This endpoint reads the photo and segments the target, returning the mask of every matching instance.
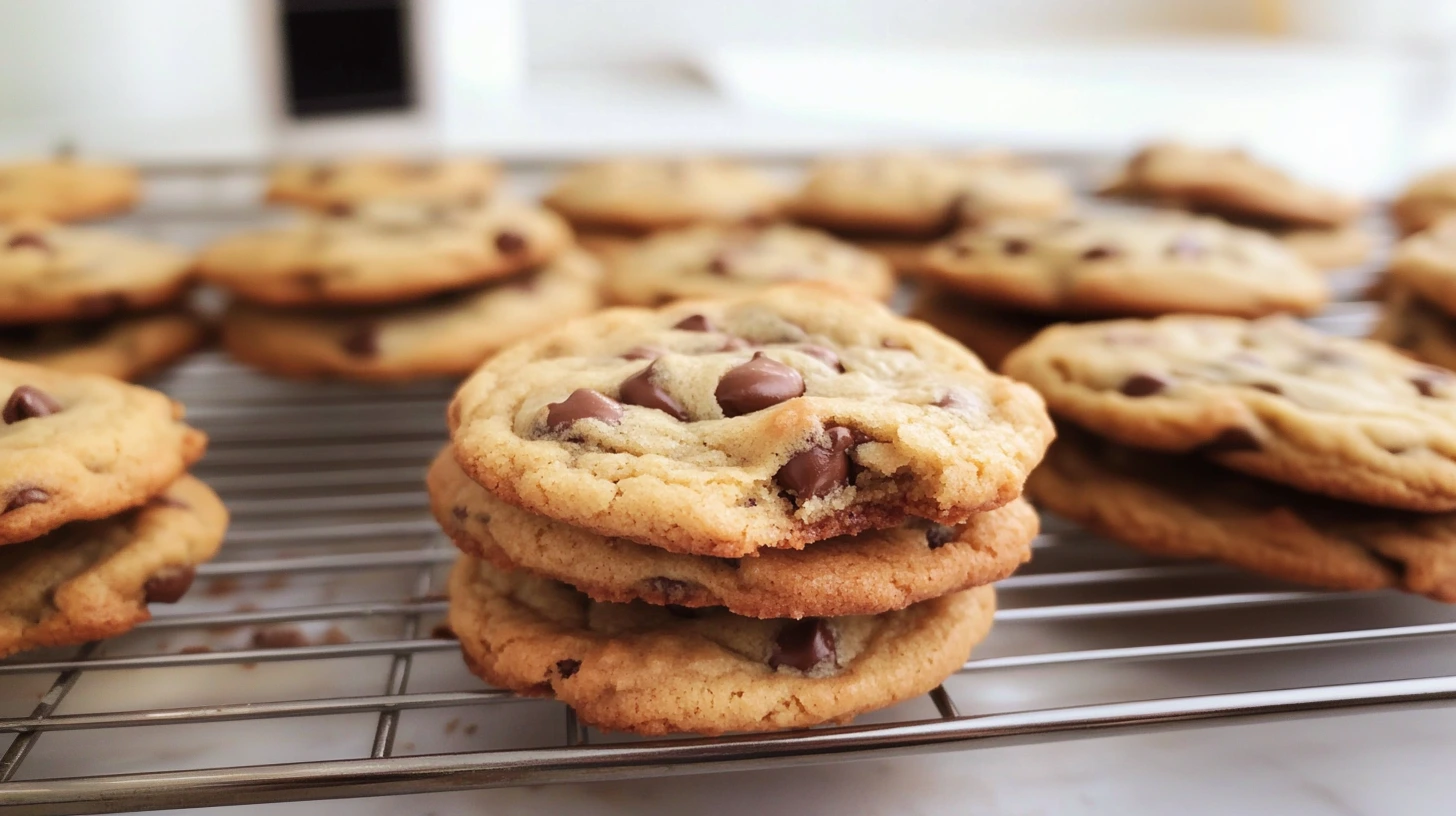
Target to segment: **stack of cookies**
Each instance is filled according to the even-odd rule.
[[[0,357],[31,362],[75,373],[92,373],[133,380],[164,366],[200,345],[206,337],[206,327],[183,304],[191,282],[191,259],[178,249],[139,238],[96,228],[61,226],[49,221],[28,217],[0,224]]]
[[[1238,150],[1217,150],[1172,143],[1153,144],[1136,153],[1102,192],[1106,194],[1132,197],[1219,216],[1238,224],[1268,232],[1316,268],[1336,269],[1360,264],[1370,256],[1375,241],[1357,224],[1362,208],[1359,200],[1303,182]]]
[[[181,422],[182,407],[161,394],[101,376],[75,375],[0,359],[0,577],[0,656],[28,649],[79,643],[120,634],[148,618],[148,603],[176,601],[190,587],[196,566],[212,557],[222,543],[228,514],[215,494],[185,471],[204,453],[206,436]]]
[[[1178,557],[1216,559],[1274,577],[1326,587],[1363,590],[1393,587],[1456,603],[1456,374],[1411,361],[1379,343],[1328,337],[1285,317],[1256,320],[1181,316],[1052,327],[1007,358],[1004,370],[1041,390],[1059,424],[1060,435],[1027,487],[1040,506],[1142,550]]]
[[[1371,337],[1391,344],[1422,360],[1447,368],[1456,367],[1456,220],[1447,219],[1402,240],[1392,254],[1386,275],[1380,286],[1384,299],[1382,316]]]
[[[922,324],[898,318],[877,304],[825,289],[792,285],[733,300],[685,301],[657,310],[611,309],[509,348],[481,367],[462,387],[448,411],[452,440],[428,475],[432,505],[442,527],[465,553],[452,574],[450,621],[472,670],[494,685],[566,701],[587,724],[646,734],[770,730],[836,722],[925,693],[957,669],[990,626],[995,601],[990,586],[1026,560],[1038,520],[1020,495],[1024,479],[1043,454],[1052,432],[1041,401],[1031,389],[990,372],[962,347]]]
[[[234,300],[222,318],[222,340],[233,356],[266,372],[295,377],[341,377],[374,382],[466,374],[499,347],[599,306],[600,268],[592,258],[573,249],[571,230],[559,217],[538,207],[499,199],[478,203],[445,203],[412,197],[369,200],[307,217],[293,224],[225,238],[203,251],[196,265],[202,277],[232,292]]]

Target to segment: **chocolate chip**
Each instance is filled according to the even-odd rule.
[[[362,358],[374,358],[379,352],[377,327],[370,325],[364,325],[357,328],[345,337],[341,344],[342,349],[352,356]]]
[[[1253,383],[1251,387],[1264,392],[1276,395],[1283,395],[1283,390],[1279,385],[1271,383]]]
[[[1229,453],[1234,452],[1257,451],[1262,450],[1262,445],[1252,432],[1244,428],[1235,427],[1225,429],[1208,442],[1199,448],[1199,452],[1207,454]]]
[[[1020,255],[1024,254],[1030,250],[1030,243],[1024,239],[1016,238],[1010,238],[1003,241],[1002,248],[1004,253],[1010,255]]]
[[[725,254],[720,252],[714,255],[708,263],[706,268],[709,273],[718,276],[727,276],[730,271],[730,266],[728,258]]]
[[[526,238],[517,232],[504,230],[496,234],[494,241],[496,247],[502,254],[513,255],[523,252],[527,246]]]
[[[571,659],[564,659],[556,662],[555,666],[558,673],[562,679],[569,679],[577,673],[581,664],[579,660]]]
[[[1169,256],[1177,258],[1195,258],[1203,256],[1207,250],[1201,241],[1191,236],[1185,235],[1176,238],[1168,245],[1166,252]]]
[[[12,236],[6,244],[8,249],[30,248],[48,252],[54,251],[51,246],[40,234],[21,232]]]
[[[694,314],[683,319],[673,326],[673,328],[686,331],[703,332],[711,332],[716,330],[713,325],[704,315],[698,314]]]
[[[645,580],[647,591],[665,599],[662,603],[670,605],[677,604],[686,598],[692,585],[687,582],[661,576],[657,576]]]
[[[957,530],[955,527],[938,524],[931,524],[926,531],[926,537],[928,546],[932,550],[938,549],[956,538]]]
[[[1131,376],[1123,383],[1120,389],[1122,394],[1132,397],[1143,397],[1156,394],[1164,390],[1170,384],[1165,380],[1157,376],[1143,373],[1139,373]]]
[[[786,666],[806,673],[825,663],[834,663],[836,659],[835,637],[825,620],[817,618],[807,618],[786,623],[777,636],[768,664],[773,669]]]
[[[27,385],[20,385],[12,392],[0,413],[0,418],[7,425],[34,418],[39,418],[60,412],[63,408],[54,398],[37,388]]]
[[[845,369],[838,354],[830,348],[821,345],[811,344],[805,344],[798,347],[798,351],[824,362],[827,366],[844,373]]]
[[[637,346],[628,350],[621,355],[622,359],[633,360],[655,360],[664,355],[666,351],[660,348],[653,346]]]
[[[984,407],[984,403],[974,394],[962,388],[951,388],[934,405],[949,410],[965,412],[981,411]]]
[[[1436,386],[1447,384],[1451,378],[1446,372],[1431,369],[1430,373],[1411,378],[1411,382],[1422,396],[1429,397],[1437,397]]]
[[[24,488],[13,494],[2,512],[7,513],[29,505],[43,503],[49,500],[50,494],[45,490],[38,488]]]
[[[1094,246],[1083,252],[1082,257],[1083,261],[1092,261],[1105,260],[1116,256],[1120,253],[1115,248],[1104,246]]]
[[[810,498],[823,496],[848,484],[850,472],[850,458],[847,451],[854,445],[854,434],[846,427],[834,426],[826,429],[829,442],[827,447],[812,447],[791,457],[776,474],[776,482],[801,502]]]
[[[547,406],[547,428],[552,431],[558,431],[580,420],[595,419],[614,426],[620,422],[623,415],[622,407],[618,402],[594,390],[584,388],[575,390],[562,402],[552,403]]]
[[[687,421],[688,417],[684,407],[680,403],[655,381],[654,375],[656,360],[642,370],[623,381],[620,387],[619,396],[622,403],[655,409],[663,412],[680,421]]]
[[[354,215],[354,209],[352,205],[340,202],[329,204],[325,211],[328,216],[336,218],[346,218]]]
[[[726,372],[720,380],[715,390],[715,398],[726,416],[733,417],[755,412],[803,395],[805,391],[804,379],[796,370],[767,356],[760,350],[748,361]]]
[[[146,603],[175,603],[182,598],[192,585],[195,577],[195,567],[188,565],[172,565],[164,567],[148,579],[144,585],[144,594]]]
[[[465,521],[468,517],[469,513],[466,507],[457,505],[452,508],[451,512],[454,518],[460,521]]]

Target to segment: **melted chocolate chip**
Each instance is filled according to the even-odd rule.
[[[1255,389],[1276,395],[1283,395],[1283,390],[1279,385],[1272,383],[1255,383],[1250,386]]]
[[[757,352],[750,360],[726,372],[720,380],[715,390],[715,398],[726,416],[733,417],[755,412],[803,395],[805,391],[804,379],[796,370],[767,356],[762,352]]]
[[[694,314],[683,319],[673,326],[673,328],[684,331],[705,332],[711,332],[716,330],[713,325],[704,315],[698,314]]]
[[[815,344],[805,344],[798,347],[799,351],[821,361],[837,371],[843,373],[845,369],[838,354],[830,348]]]
[[[973,412],[982,410],[985,406],[977,396],[962,388],[951,388],[934,404],[938,407],[961,412]]]
[[[459,521],[465,521],[468,517],[469,513],[466,507],[457,505],[452,508],[451,512],[453,517]]]
[[[955,539],[957,532],[956,527],[938,524],[931,524],[927,529],[926,534],[927,544],[931,550],[936,550]]]
[[[148,579],[144,585],[144,594],[146,603],[175,603],[182,598],[192,585],[195,577],[195,567],[188,565],[173,565],[164,567]]]
[[[325,211],[328,216],[335,218],[346,218],[351,216],[355,213],[353,206],[347,203],[340,202],[336,202],[327,206]]]
[[[370,325],[364,325],[357,328],[344,338],[341,344],[342,349],[351,356],[362,358],[374,358],[379,352],[377,327]]]
[[[508,230],[504,230],[496,234],[494,241],[496,247],[503,255],[514,255],[523,252],[527,246],[526,238],[519,233]]]
[[[1005,254],[1012,255],[1021,255],[1027,253],[1030,249],[1030,245],[1028,241],[1018,238],[1009,238],[1004,241],[1002,245],[1002,249]]]
[[[786,623],[777,636],[768,664],[773,669],[786,666],[806,673],[825,663],[833,663],[837,660],[834,633],[823,619],[816,618],[807,618]]]
[[[655,382],[654,373],[657,362],[655,361],[642,370],[623,381],[620,387],[619,396],[622,403],[655,409],[663,412],[680,421],[687,421],[688,417],[682,404]]]
[[[1100,245],[1089,248],[1083,252],[1082,257],[1083,261],[1096,261],[1109,259],[1121,254],[1114,248]]]
[[[1429,373],[1414,377],[1410,381],[1420,394],[1425,397],[1437,397],[1436,386],[1449,383],[1451,376],[1445,372],[1432,369]]]
[[[562,679],[569,679],[577,673],[581,664],[579,660],[571,659],[564,659],[556,662],[555,666],[558,673]]]
[[[1164,390],[1170,384],[1165,380],[1154,375],[1140,373],[1130,376],[1122,385],[1120,390],[1124,395],[1132,397],[1143,397],[1156,394]]]
[[[29,248],[47,252],[53,251],[51,245],[40,235],[33,233],[20,232],[13,235],[6,244],[7,248],[12,250],[25,248]]]
[[[620,422],[623,415],[622,407],[618,402],[596,391],[584,388],[575,390],[562,402],[552,403],[547,406],[547,428],[552,431],[559,431],[581,420],[595,419],[614,426]]]
[[[2,512],[7,513],[29,505],[43,503],[49,500],[50,494],[45,490],[38,488],[24,488],[13,494]]]
[[[706,268],[709,273],[718,276],[727,276],[730,272],[730,264],[726,255],[720,252],[714,255],[707,264]]]
[[[854,444],[854,435],[847,427],[835,426],[826,429],[829,442],[828,447],[812,447],[791,457],[776,474],[776,482],[796,498],[801,503],[805,500],[826,495],[848,484],[851,463],[848,451]]]
[[[1244,428],[1235,427],[1225,429],[1199,449],[1201,453],[1210,454],[1253,451],[1258,451],[1262,449],[1262,445],[1252,432]]]
[[[653,346],[637,346],[628,350],[621,355],[622,359],[633,360],[655,360],[664,355],[666,351],[660,348]]]
[[[24,420],[43,417],[60,412],[63,408],[54,398],[37,388],[27,385],[20,385],[12,392],[0,413],[0,417],[6,425],[18,423]]]

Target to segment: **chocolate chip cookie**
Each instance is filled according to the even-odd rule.
[[[1368,231],[1355,223],[1333,228],[1297,228],[1271,231],[1292,253],[1317,269],[1332,270],[1358,266],[1370,260],[1376,249],[1376,238]]]
[[[613,301],[633,305],[658,305],[684,298],[717,297],[747,294],[778,283],[797,281],[814,281],[877,299],[887,299],[894,287],[893,271],[878,257],[819,232],[786,225],[779,225],[758,229],[746,227],[702,226],[658,234],[625,251],[612,255],[609,261],[608,294]]]
[[[1391,345],[1423,361],[1449,369],[1456,368],[1456,320],[1405,285],[1392,285],[1386,291],[1380,319],[1371,334],[1371,338]]]
[[[178,479],[204,452],[206,436],[181,422],[183,407],[157,392],[98,376],[70,374],[0,359],[0,393],[4,400],[0,415],[0,545],[30,540],[71,521],[100,519],[138,505]]]
[[[658,310],[619,308],[577,321],[501,352],[465,382],[448,411],[457,459],[471,477],[511,504],[590,531],[696,554],[732,557],[900,524],[909,514],[952,525],[1013,500],[1053,434],[1040,399],[1027,387],[991,373],[967,350],[923,324],[898,318],[879,304],[818,287],[786,286],[742,299],[678,303]]]
[[[0,164],[0,221],[31,217],[60,221],[80,220],[110,215],[131,209],[140,197],[140,181],[135,170],[128,167],[64,158]]]
[[[26,219],[0,225],[0,324],[28,323],[99,318],[121,311],[158,307],[175,301],[191,283],[190,258],[184,253],[169,246],[107,230],[64,227],[41,221]]]
[[[135,380],[156,371],[182,357],[202,344],[208,335],[207,327],[196,315],[183,311],[163,311],[117,317],[100,321],[0,326],[0,357],[76,374],[100,374],[124,380]]]
[[[1305,490],[1357,502],[1421,511],[1456,510],[1456,374],[1411,361],[1380,343],[1329,337],[1285,317],[1248,321],[1225,318],[1179,316],[1147,321],[1128,320],[1052,327],[1008,357],[1003,370],[1041,390],[1055,415],[1123,444],[1173,452],[1199,453],[1235,469]]]
[[[1152,198],[1204,212],[1272,221],[1284,226],[1335,227],[1348,223],[1359,216],[1362,206],[1357,199],[1301,182],[1239,150],[1206,149],[1177,143],[1160,143],[1147,147],[1135,154],[1104,191],[1110,194]]]
[[[1038,515],[1020,498],[1000,508],[973,516],[964,525],[948,526],[913,519],[904,526],[817,542],[802,550],[767,550],[752,558],[731,559],[684,555],[622,539],[601,536],[523,511],[498,499],[463,474],[447,448],[436,459],[427,476],[433,512],[444,530],[463,551],[505,569],[519,569],[564,582],[597,601],[623,603],[639,600],[652,604],[694,608],[720,606],[737,615],[759,618],[794,618],[876,614],[1005,578],[1030,557],[1030,545],[1038,530]]]
[[[1114,539],[1155,554],[1177,557],[1215,559],[1277,578],[1336,589],[1371,590],[1393,587],[1456,604],[1456,513],[1423,514],[1377,508],[1319,497],[1240,475],[1190,456],[1162,454],[1121,446],[1065,428],[1026,487],[1038,505]]]
[[[983,587],[924,601],[899,611],[870,616],[762,620],[739,616],[720,609],[691,610],[642,604],[596,603],[565,584],[499,569],[469,557],[459,560],[451,576],[449,620],[472,671],[494,685],[530,695],[554,697],[572,707],[582,722],[605,729],[652,735],[687,732],[714,735],[732,731],[765,731],[846,722],[857,715],[927,693],[959,668],[990,627],[995,605],[992,588]]]
[[[1308,314],[1319,310],[1330,297],[1324,277],[1270,237],[1210,219],[1167,213],[1090,216],[1049,221],[1003,220],[965,229],[931,249],[923,259],[924,274],[976,299],[1013,308],[1053,313],[1119,315],[1188,312],[1254,317],[1285,311]]]
[[[347,214],[309,218],[293,225],[227,237],[204,250],[196,264],[203,277],[251,301],[276,306],[391,303],[486,283],[545,263],[571,243],[570,229],[559,217],[540,208],[519,202],[497,201],[478,206],[458,206],[393,200],[363,203]]]
[[[27,649],[74,644],[120,635],[149,618],[148,604],[177,602],[192,584],[196,567],[214,557],[224,537],[228,515],[220,500],[204,483],[185,475],[160,494],[138,507],[101,520],[71,523],[32,541],[0,547],[0,657]]]
[[[1429,228],[1447,216],[1456,214],[1456,168],[1444,168],[1423,175],[1413,180],[1393,203],[1389,214],[1405,234],[1412,233]]]
[[[565,216],[578,229],[642,233],[703,223],[731,223],[769,219],[777,213],[784,195],[777,182],[756,169],[730,161],[704,158],[675,159],[621,158],[582,165],[567,172],[544,198],[546,205]]]
[[[943,235],[962,223],[1001,218],[1053,218],[1069,208],[1072,200],[1070,189],[1058,175],[1005,153],[935,154],[917,151],[825,158],[812,165],[805,181],[789,209],[794,219],[839,233],[873,237],[928,238]]]
[[[267,200],[326,211],[352,207],[378,199],[407,199],[421,202],[478,204],[490,197],[500,178],[499,166],[489,161],[464,158],[428,160],[412,160],[378,157],[362,157],[338,162],[322,161],[300,161],[280,164],[271,173],[266,194]]]
[[[581,251],[567,251],[543,267],[479,288],[402,306],[324,310],[279,309],[234,302],[222,317],[222,342],[233,356],[266,372],[294,377],[337,377],[369,381],[389,381],[468,374],[500,347],[559,325],[561,321],[593,312],[600,306],[601,266]]]
[[[1448,221],[1406,238],[1398,243],[1388,264],[1387,278],[1392,285],[1409,288],[1421,298],[1447,314],[1456,314],[1456,220]]]

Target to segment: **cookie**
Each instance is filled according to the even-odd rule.
[[[0,414],[0,545],[30,540],[71,521],[100,519],[138,505],[176,480],[205,451],[206,435],[181,423],[182,407],[158,392],[99,376],[70,374],[0,359],[0,394],[5,399]]]
[[[91,228],[71,228],[28,219],[0,225],[0,325],[100,318],[120,311],[155,308],[177,300],[191,283],[190,258],[173,247],[120,233]]]
[[[41,218],[56,221],[69,221],[95,218],[127,211],[135,205],[140,196],[140,180],[135,170],[128,167],[63,158],[0,164],[0,221],[24,218]]]
[[[80,374],[99,374],[125,380],[135,380],[160,369],[182,357],[202,344],[209,332],[198,316],[182,311],[165,311],[126,316],[94,322],[0,326],[0,357],[26,362],[65,372]]]
[[[611,257],[607,285],[609,299],[629,305],[659,305],[683,298],[726,297],[751,293],[778,283],[808,280],[880,300],[888,298],[894,287],[893,271],[880,258],[839,241],[823,233],[787,225],[758,228],[708,225],[661,233]]]
[[[0,547],[0,657],[28,649],[75,644],[119,635],[150,618],[148,604],[176,602],[191,585],[196,567],[214,557],[224,537],[229,515],[219,499],[204,483],[185,475],[141,506],[104,519],[71,523],[32,541]]]
[[[767,731],[847,722],[857,715],[927,693],[963,665],[974,645],[988,633],[994,611],[994,590],[983,587],[922,602],[899,611],[870,616],[758,620],[715,609],[694,611],[648,605],[596,603],[567,585],[517,572],[509,573],[468,557],[460,559],[451,575],[449,621],[471,670],[493,685],[530,695],[553,697],[572,707],[580,721],[599,728],[650,735],[686,732],[713,735],[734,731]]]
[[[932,238],[942,235],[964,222],[1004,218],[1051,218],[1069,209],[1072,199],[1070,189],[1059,176],[1004,153],[943,154],[899,152],[827,158],[814,163],[789,209],[795,220],[840,233],[864,237]]]
[[[640,233],[704,223],[730,223],[769,219],[778,212],[784,193],[773,179],[753,168],[729,161],[703,158],[680,159],[622,158],[582,165],[567,172],[544,198],[544,204],[566,217],[577,229]]]
[[[1376,241],[1372,234],[1358,225],[1351,224],[1333,228],[1302,228],[1273,231],[1274,236],[1279,240],[1295,255],[1317,269],[1330,270],[1359,266],[1369,261],[1374,254]]]
[[[1189,456],[1154,453],[1121,446],[1065,429],[1026,486],[1039,506],[1121,542],[1155,554],[1183,558],[1214,559],[1276,578],[1335,589],[1364,590],[1395,588],[1456,604],[1456,513],[1422,514],[1377,508],[1320,497],[1243,476]]]
[[[766,548],[799,548],[808,542],[898,525],[910,514],[950,525],[1013,500],[1052,436],[1042,402],[1030,388],[991,373],[960,345],[922,324],[899,318],[877,303],[818,287],[786,286],[741,299],[677,303],[659,310],[617,308],[584,318],[507,349],[482,366],[459,390],[448,412],[457,459],[471,477],[511,504],[596,533],[702,555],[741,557]]]
[[[767,550],[752,558],[724,559],[680,554],[618,538],[604,537],[523,511],[498,499],[464,475],[447,448],[436,458],[427,477],[432,509],[443,529],[464,552],[507,570],[521,569],[567,583],[596,601],[622,603],[640,600],[650,604],[697,608],[718,605],[737,615],[759,618],[794,618],[876,614],[1005,578],[1031,556],[1030,544],[1038,532],[1038,515],[1020,498],[1000,508],[971,517],[965,525],[945,526],[914,519],[903,526],[818,542],[802,550]]]
[[[1421,511],[1456,510],[1456,374],[1414,362],[1380,343],[1327,336],[1285,317],[1248,321],[1225,318],[1179,316],[1147,321],[1130,320],[1052,327],[1008,357],[1003,370],[1040,390],[1055,415],[1123,444],[1173,452],[1198,452],[1237,470],[1313,492],[1364,503]]]
[[[1151,144],[1133,156],[1104,191],[1110,194],[1152,198],[1203,212],[1274,221],[1283,226],[1337,227],[1359,217],[1362,204],[1355,198],[1310,185],[1258,161],[1242,151],[1200,148],[1174,143]]]
[[[379,201],[361,205],[346,215],[314,217],[292,225],[227,237],[204,250],[196,262],[199,272],[206,279],[251,301],[274,306],[393,303],[487,283],[539,265],[556,256],[571,243],[570,228],[555,214],[524,203],[500,201],[477,207],[454,207],[403,201]]]
[[[1381,316],[1371,335],[1371,339],[1389,344],[1420,360],[1449,369],[1456,368],[1456,320],[1406,286],[1393,284],[1385,293]]]
[[[1004,360],[1012,351],[1028,342],[1051,323],[1045,315],[993,309],[935,283],[927,282],[921,286],[911,307],[909,316],[927,323],[959,342],[979,357],[991,369],[998,370]]]
[[[271,172],[266,193],[266,200],[325,211],[351,207],[379,199],[407,199],[420,202],[477,204],[489,198],[500,178],[499,166],[489,161],[462,158],[414,161],[394,158],[366,157],[335,162],[323,161],[288,162],[279,165]]]
[[[1456,220],[1449,220],[1422,232],[1409,236],[1398,243],[1387,265],[1387,279],[1392,286],[1409,288],[1421,298],[1447,314],[1456,314]]]
[[[1187,312],[1253,317],[1286,311],[1308,314],[1318,311],[1330,298],[1324,277],[1269,236],[1212,219],[1168,213],[1091,216],[1053,221],[1003,220],[965,229],[929,250],[923,261],[924,275],[974,298],[1005,307],[1058,314],[1147,315]]]
[[[1390,206],[1390,214],[1403,233],[1408,234],[1429,228],[1445,217],[1456,213],[1456,168],[1444,168],[1421,176],[1413,180]]]
[[[600,306],[601,267],[595,260],[580,251],[569,251],[542,267],[484,287],[440,296],[410,305],[337,310],[289,310],[233,302],[221,320],[222,342],[234,357],[265,372],[298,378],[337,377],[368,381],[393,381],[468,374],[498,348],[559,325],[561,321],[590,313]]]

